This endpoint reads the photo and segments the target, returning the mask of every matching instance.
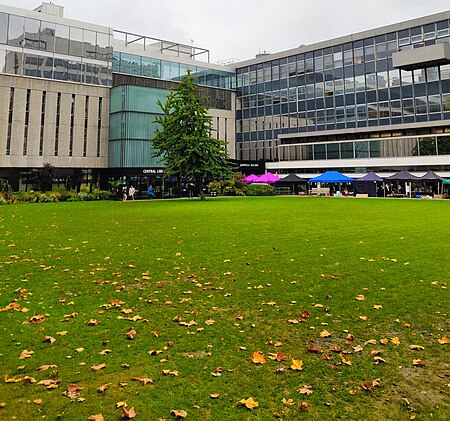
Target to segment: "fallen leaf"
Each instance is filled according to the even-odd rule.
[[[101,355],[106,355],[112,352],[110,349],[105,349],[101,351],[98,353]]]
[[[374,305],[373,308],[379,310],[377,309],[382,309],[382,305]]]
[[[384,338],[380,340],[380,343],[384,345],[387,345],[389,341],[387,340],[389,339]]]
[[[122,407],[121,405],[122,414],[122,418],[126,419],[130,419],[135,418],[137,414],[136,413],[133,406],[128,411],[127,409],[124,404]]]
[[[106,383],[108,384],[105,384],[97,388],[97,391],[100,393],[102,393],[106,391],[110,384],[111,383]]]
[[[243,400],[239,401],[239,404],[246,406],[249,409],[253,409],[259,406],[259,403],[253,400],[253,397],[249,397],[248,399],[241,399]]]
[[[266,363],[266,360],[264,356],[261,352],[257,351],[255,352],[253,352],[252,361],[255,364],[262,364]]]
[[[170,414],[176,418],[178,419],[182,419],[186,418],[187,414],[188,413],[184,410],[171,410]]]
[[[439,344],[450,344],[450,339],[445,336],[442,336],[444,337],[438,339]]]
[[[131,379],[137,381],[138,381],[144,384],[144,385],[149,384],[147,383],[153,384],[153,380],[150,378],[141,378],[135,377]]]
[[[67,391],[65,392],[66,396],[72,399],[78,398],[79,397],[79,393],[78,393],[82,388],[80,387],[76,384],[70,384],[68,387]]]
[[[69,331],[59,331],[61,332],[57,332],[57,335],[62,336],[66,336],[68,332]]]
[[[297,390],[297,392],[299,392],[301,394],[311,395],[314,392],[311,390],[311,386],[307,385],[304,385],[304,386]]]
[[[44,342],[50,342],[52,344],[56,342],[56,339],[50,336],[45,336],[44,338]]]
[[[19,357],[19,359],[31,358],[32,354],[34,354],[34,351],[23,350]]]
[[[212,393],[211,395],[210,393],[210,398],[213,399],[215,399],[219,397],[221,395],[218,393]]]
[[[355,298],[356,300],[361,301],[365,300],[367,298],[363,295],[357,295]]]
[[[415,366],[426,366],[426,361],[424,360],[418,359],[414,359],[412,363]]]
[[[283,404],[291,406],[295,404],[294,400],[293,399],[289,399],[283,398],[281,401]]]
[[[37,399],[33,400],[33,403],[37,404],[38,405],[39,405],[44,401],[41,399]]]
[[[321,332],[320,335],[320,336],[324,338],[326,337],[330,337],[331,335],[331,333],[326,330],[325,330]]]
[[[415,345],[411,344],[413,345],[409,345],[409,349],[412,350],[424,350],[424,347],[419,345]]]
[[[176,370],[170,371],[172,370],[165,369],[167,370],[162,370],[162,373],[163,375],[167,375],[178,376],[179,372]]]
[[[104,421],[104,418],[102,414],[95,414],[97,415],[92,415],[87,419],[90,421]]]
[[[390,341],[395,345],[399,345],[400,343],[400,341],[398,337],[394,337],[390,338]]]
[[[366,341],[364,344],[364,346],[366,346],[370,344],[371,345],[376,345],[377,343],[378,342],[374,339],[373,339]]]
[[[134,336],[138,333],[133,329],[130,330],[130,331],[125,334],[126,338],[129,340],[135,339],[134,338]]]
[[[91,369],[95,371],[98,371],[106,367],[106,364],[105,363],[101,363],[103,364],[95,365],[91,366]]]
[[[95,326],[100,324],[100,321],[94,319],[90,319],[88,323],[87,322],[88,326]]]
[[[302,360],[298,360],[292,359],[292,365],[289,367],[293,370],[303,370],[303,364]]]

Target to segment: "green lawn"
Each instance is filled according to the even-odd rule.
[[[131,202],[89,202],[0,206],[0,375],[0,419],[35,420],[40,419],[87,420],[91,415],[102,414],[106,420],[120,420],[123,411],[115,404],[126,401],[128,412],[133,406],[139,420],[175,419],[170,410],[187,410],[187,419],[198,420],[334,419],[449,419],[450,410],[450,343],[450,300],[447,285],[450,274],[450,201],[271,197]],[[252,397],[260,406],[250,410],[237,402]],[[108,385],[102,393],[96,389]]]

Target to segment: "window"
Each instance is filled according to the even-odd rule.
[[[44,133],[45,123],[45,117],[46,97],[46,91],[43,91],[42,94],[41,104],[41,108],[40,125],[41,123],[40,132],[39,152],[39,156],[42,156],[43,154]]]
[[[353,65],[353,51],[351,50],[347,50],[349,51],[344,51],[343,55],[344,59],[344,66],[349,66]]]
[[[8,14],[2,13],[0,13],[0,43],[2,44],[6,44],[7,42],[8,22]]]
[[[54,155],[54,156],[58,156],[59,142],[60,125],[61,99],[61,93],[57,94],[56,115],[55,134]]]
[[[24,41],[24,45],[29,48],[41,49],[40,38],[40,32],[41,22],[38,20],[26,18],[25,20]]]
[[[55,27],[55,52],[58,53],[64,54],[68,54],[69,50],[69,28],[68,26],[56,24]]]
[[[24,40],[24,25],[25,21],[24,17],[14,16],[16,15],[9,15],[8,38],[8,44],[15,46],[23,46]]]
[[[7,134],[6,151],[6,155],[10,155],[11,150],[11,146],[12,128],[13,118],[14,100],[15,88],[10,88],[9,108],[8,113],[8,129]]]
[[[71,109],[70,126],[69,147],[69,156],[73,156],[73,151],[74,135],[75,115],[75,94],[72,94],[71,103]]]
[[[83,55],[83,30],[79,28],[71,27],[70,28],[70,33],[69,50],[69,54],[72,55],[80,57],[84,56]]]
[[[88,122],[89,112],[89,96],[86,96],[85,101],[85,107],[84,126],[83,146],[83,157],[87,157],[87,148],[88,130],[88,126],[89,120]]]
[[[440,95],[432,95],[428,97],[429,111],[431,113],[440,113],[441,111],[441,99]]]

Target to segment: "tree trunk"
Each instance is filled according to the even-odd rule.
[[[199,193],[200,198],[202,201],[207,199],[206,198],[203,188],[203,181],[201,180],[195,183]]]

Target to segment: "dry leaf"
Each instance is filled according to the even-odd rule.
[[[34,354],[34,351],[23,350],[21,354],[20,353],[19,359],[31,358],[32,354]]]
[[[95,326],[100,324],[100,321],[93,319],[89,319],[91,320],[87,323],[88,325],[89,326]]]
[[[400,344],[400,341],[398,337],[394,337],[390,338],[390,340],[393,344],[398,345]]]
[[[424,347],[419,345],[415,345],[411,344],[413,345],[409,345],[409,349],[412,350],[424,350]]]
[[[332,336],[331,335],[331,333],[326,330],[325,330],[321,332],[320,335],[323,338]]]
[[[289,399],[283,398],[281,401],[283,404],[291,406],[295,404],[294,400],[293,399]]]
[[[98,371],[106,367],[106,364],[105,363],[101,363],[103,364],[95,365],[91,366],[91,369],[95,371]]]
[[[90,421],[104,421],[104,418],[102,414],[95,414],[97,415],[92,415],[87,419]]]
[[[43,365],[39,367],[38,368],[37,370],[41,371],[45,371],[49,369],[50,368],[57,368],[58,366],[53,364],[51,365]]]
[[[302,360],[298,360],[292,359],[292,365],[289,367],[293,370],[303,370],[303,364]]]
[[[56,342],[56,339],[50,336],[45,336],[44,338],[44,342],[50,342],[52,344]]]
[[[212,393],[211,395],[210,393],[210,398],[213,399],[215,399],[219,397],[221,395],[218,393]]]
[[[37,399],[33,400],[33,403],[37,404],[38,405],[39,405],[44,401],[41,399]]]
[[[137,381],[138,381],[144,384],[144,385],[149,384],[147,383],[153,384],[153,380],[150,378],[141,378],[135,377],[131,379]]]
[[[124,404],[122,407],[121,405],[122,414],[122,418],[126,419],[130,419],[135,418],[137,414],[136,413],[133,406],[128,411],[125,406]]]
[[[101,355],[106,355],[112,352],[110,349],[105,349],[101,351],[98,353]]]
[[[361,301],[365,300],[367,298],[363,295],[357,295],[355,298],[356,300]]]
[[[251,409],[255,408],[259,406],[259,403],[255,401],[254,401],[252,397],[247,398],[249,399],[241,399],[243,400],[239,401],[239,404],[246,406],[246,408]]]
[[[387,345],[389,341],[387,340],[389,339],[384,338],[380,340],[380,343],[384,345]]]
[[[162,370],[162,374],[165,375],[167,375],[178,376],[179,372],[176,370],[170,371],[172,370]]]
[[[382,305],[374,305],[373,308],[379,310],[377,309],[382,309]]]
[[[412,363],[415,366],[426,366],[426,361],[424,360],[418,359],[414,359]]]
[[[179,419],[183,419],[186,418],[187,414],[188,413],[184,410],[171,410],[170,414],[175,417]]]
[[[130,331],[125,334],[126,338],[130,340],[134,339],[134,336],[138,333],[133,329],[130,330]]]
[[[311,395],[314,392],[311,390],[311,386],[307,385],[304,385],[304,386],[297,390],[297,392],[299,392],[301,394]]]
[[[438,339],[439,344],[450,344],[450,339],[445,336],[441,337],[443,338]]]
[[[264,356],[261,352],[257,351],[255,352],[253,352],[252,362],[255,364],[262,364],[266,363],[266,360]]]
[[[68,387],[67,391],[65,392],[66,396],[72,399],[78,398],[79,397],[79,393],[78,393],[82,388],[80,387],[76,384],[70,384]]]
[[[371,345],[376,345],[377,343],[378,342],[374,339],[373,339],[366,341],[364,344],[364,346],[366,346],[370,344]]]
[[[69,331],[59,331],[61,332],[57,332],[57,335],[62,336],[66,336],[68,332]]]
[[[105,384],[97,388],[97,391],[100,393],[102,393],[106,391],[110,384],[111,383],[106,383],[108,384]]]

